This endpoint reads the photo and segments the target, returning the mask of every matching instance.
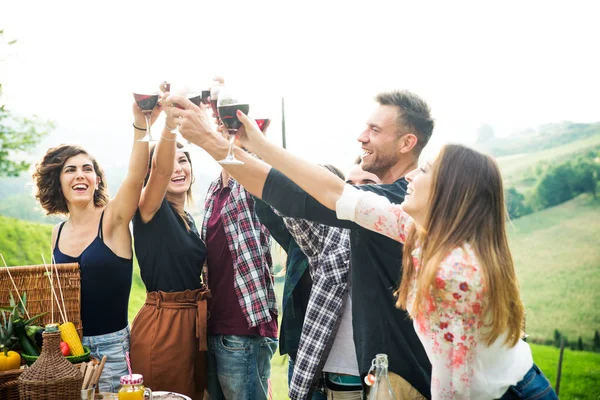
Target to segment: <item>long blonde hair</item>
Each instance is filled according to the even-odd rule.
[[[419,229],[413,226],[408,236],[404,247],[402,280],[397,295],[397,306],[406,309],[409,288],[416,273],[417,287],[412,313],[426,313],[429,297],[436,294],[435,280],[440,264],[451,251],[468,243],[472,246],[481,268],[485,293],[482,310],[488,328],[483,335],[484,342],[489,346],[503,333],[507,333],[505,344],[513,347],[521,337],[524,318],[524,307],[520,297],[518,283],[505,229],[506,215],[501,174],[496,163],[491,157],[460,145],[445,145],[434,164],[432,172],[432,188],[424,226]],[[421,247],[421,267],[417,273],[411,255],[418,243]]]

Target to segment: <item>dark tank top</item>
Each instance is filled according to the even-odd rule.
[[[151,220],[146,223],[143,222],[139,209],[133,219],[133,231],[135,252],[140,268],[141,277],[148,292],[160,291],[169,292],[178,292],[203,288],[201,280],[202,267],[208,250],[199,235],[192,216],[186,213],[186,218],[191,231],[187,231],[183,220],[167,200],[163,199],[162,204]]]
[[[75,262],[79,263],[81,280],[81,316],[84,336],[95,336],[119,331],[128,325],[128,309],[129,297],[132,283],[133,259],[128,259],[117,256],[103,241],[102,230],[103,211],[100,220],[97,236],[87,248],[77,257],[72,257],[61,252],[59,248],[60,235],[65,222],[60,225],[53,253],[57,263],[70,263]]]

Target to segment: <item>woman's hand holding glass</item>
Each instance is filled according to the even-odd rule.
[[[241,128],[237,130],[237,138],[243,147],[251,152],[261,156],[262,149],[268,141],[265,134],[259,127],[255,120],[250,118],[241,111],[237,111],[237,117],[242,124]],[[267,127],[264,127],[265,132]]]
[[[134,127],[141,128],[140,131],[144,131],[148,132],[160,114],[162,110],[160,100],[158,103],[152,110],[147,121],[146,117],[147,111],[146,112],[139,107],[138,103],[134,100],[132,107],[133,114],[134,118]],[[148,120],[150,122],[150,126],[146,125]]]

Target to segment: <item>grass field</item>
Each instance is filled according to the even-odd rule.
[[[558,206],[535,213],[515,220],[509,228],[509,239],[520,282],[527,313],[527,331],[531,336],[551,339],[555,328],[568,336],[569,340],[574,341],[580,336],[587,343],[591,342],[595,330],[600,330],[600,238],[600,200],[594,200],[588,195],[582,195]]]
[[[600,395],[600,354],[596,353],[565,350],[563,360],[560,393],[560,399],[577,400],[582,399],[597,400]],[[534,361],[542,370],[554,388],[556,383],[559,355],[559,349],[554,347],[531,344]]]

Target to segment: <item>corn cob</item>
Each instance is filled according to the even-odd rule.
[[[60,325],[59,327],[61,334],[61,340],[69,345],[71,351],[71,355],[75,356],[84,355],[84,350],[81,341],[73,323],[71,322],[67,322]]]

